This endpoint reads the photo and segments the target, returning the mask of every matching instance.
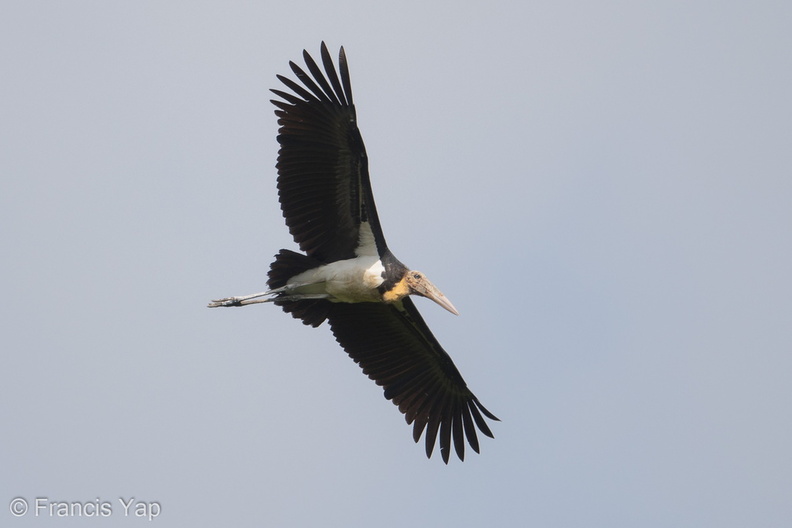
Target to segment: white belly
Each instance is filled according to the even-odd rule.
[[[384,281],[382,275],[384,268],[378,257],[365,255],[351,259],[333,262],[299,274],[288,280],[287,287],[292,292],[300,294],[326,294],[328,299],[335,302],[374,302],[382,300],[377,288]]]

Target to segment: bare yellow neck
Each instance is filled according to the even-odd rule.
[[[382,298],[384,302],[394,302],[398,301],[402,299],[410,294],[410,289],[405,276],[405,278],[403,278],[390,289],[382,294]]]

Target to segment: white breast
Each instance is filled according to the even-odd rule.
[[[382,284],[384,268],[381,262],[377,256],[363,255],[352,259],[337,261],[302,273],[290,278],[286,286],[291,286],[290,290],[296,293],[327,294],[329,300],[336,302],[372,302],[381,300],[377,287]]]

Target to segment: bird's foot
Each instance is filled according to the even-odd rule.
[[[214,300],[211,301],[207,306],[211,308],[215,307],[219,307],[242,306],[250,304],[260,303],[269,301],[269,299],[262,299],[260,298],[270,294],[270,291],[250,295],[231,297]]]
[[[239,297],[231,297],[227,298],[220,299],[212,300],[207,306],[211,308],[216,307],[241,306],[241,302]]]

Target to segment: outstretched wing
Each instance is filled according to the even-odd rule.
[[[435,338],[410,299],[405,298],[397,303],[333,303],[328,316],[329,323],[338,342],[371,379],[384,388],[385,397],[393,401],[404,415],[408,424],[414,423],[413,436],[417,443],[425,429],[426,454],[430,458],[438,435],[442,458],[447,464],[452,441],[459,459],[464,460],[465,438],[475,452],[480,452],[476,428],[489,437],[493,436],[482,415],[494,420],[499,420],[481,404],[469,389],[449,356]]]
[[[322,42],[321,55],[324,72],[305,50],[303,55],[309,74],[291,61],[289,65],[301,84],[281,75],[277,78],[291,91],[271,90],[283,100],[271,100],[277,108],[280,147],[277,164],[279,197],[284,218],[295,241],[309,256],[326,263],[355,257],[355,251],[361,241],[360,232],[362,223],[370,228],[380,256],[387,250],[377,216],[370,185],[366,152],[357,123],[352,97],[348,67],[343,47],[339,55],[339,70],[338,74],[326,46]],[[371,243],[371,237],[363,237],[366,242]]]

